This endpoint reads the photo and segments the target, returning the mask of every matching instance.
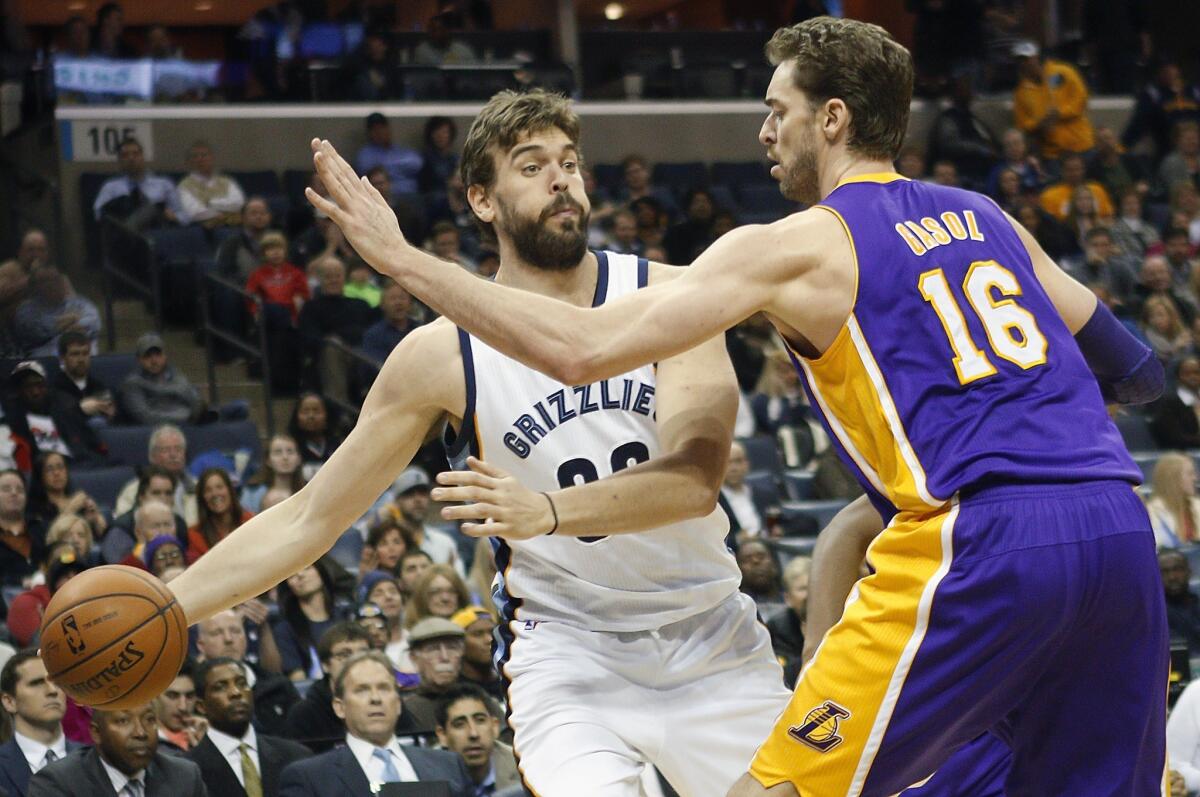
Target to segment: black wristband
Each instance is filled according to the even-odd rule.
[[[547,534],[546,536],[553,535],[557,530],[559,525],[559,521],[555,505],[550,495],[545,492],[540,493],[546,498],[550,506],[554,520],[554,524],[551,530]]]

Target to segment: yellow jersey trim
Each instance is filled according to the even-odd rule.
[[[834,189],[850,183],[866,183],[885,184],[897,181],[909,181],[910,178],[905,177],[899,173],[891,172],[879,172],[857,175],[845,178],[838,182]]]

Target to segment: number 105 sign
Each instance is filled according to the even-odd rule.
[[[146,161],[152,161],[154,156],[152,121],[71,120],[62,122],[62,142],[64,159],[69,161],[86,162],[116,162],[120,141],[130,137],[135,138],[142,144]]]

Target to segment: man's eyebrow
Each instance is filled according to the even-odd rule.
[[[510,153],[510,161],[516,160],[521,155],[531,151],[544,149],[543,145],[534,143],[528,143],[515,147]]]

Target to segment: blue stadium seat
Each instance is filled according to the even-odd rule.
[[[743,162],[713,162],[712,167],[712,182],[729,185],[736,188],[743,185],[754,184],[775,185],[769,174],[769,164],[765,162],[751,161]]]
[[[619,164],[603,164],[597,163],[592,168],[597,184],[609,190],[609,192],[614,194],[619,191],[623,181],[623,167]]]
[[[1142,471],[1144,483],[1149,484],[1151,480],[1153,472],[1160,456],[1160,452],[1132,452],[1131,456]]]
[[[89,494],[103,512],[110,512],[122,487],[137,476],[134,468],[127,465],[119,465],[92,469],[71,469],[71,480],[74,487]]]
[[[156,255],[161,263],[171,265],[183,263],[192,263],[212,258],[213,250],[204,229],[197,224],[179,227],[164,227],[147,230],[146,234],[153,246]]]
[[[1148,420],[1142,413],[1135,410],[1122,411],[1115,420],[1116,425],[1129,451],[1144,452],[1156,450],[1158,447],[1151,433]]]
[[[769,496],[770,505],[778,504],[781,499],[776,473],[771,471],[751,471],[745,478],[746,484],[757,494],[763,496]]]
[[[149,439],[153,430],[152,426],[111,426],[96,430],[98,435],[108,448],[108,460],[110,464],[136,467],[147,463]]]
[[[795,205],[783,197],[777,185],[757,183],[753,184],[744,184],[736,186],[738,196],[744,210],[751,212],[777,213],[779,218],[795,210]]]
[[[783,468],[776,441],[773,437],[763,436],[738,439],[745,449],[751,471],[765,471],[775,474],[781,472]]]
[[[230,176],[238,182],[247,197],[257,195],[267,197],[283,194],[283,187],[276,172],[272,170],[258,170],[260,171],[231,172]]]
[[[347,570],[357,573],[364,543],[363,535],[355,528],[350,528],[339,537],[327,555],[331,557]]]
[[[284,193],[294,205],[306,202],[304,190],[308,185],[311,172],[307,170],[294,170],[290,169],[284,171],[283,176]],[[282,225],[283,219],[277,219],[273,222],[277,226]]]
[[[138,368],[137,358],[133,354],[125,353],[106,354],[94,355],[91,361],[91,373],[111,390],[115,391],[129,374]]]
[[[707,165],[699,161],[674,163],[658,163],[653,166],[652,179],[655,184],[669,187],[677,194],[681,194],[689,189],[697,187],[707,187],[709,180]]]
[[[795,501],[803,501],[809,499],[812,495],[815,478],[815,474],[804,470],[793,469],[785,471],[782,475],[784,486],[789,499]]]
[[[218,422],[201,425],[189,425],[182,427],[188,444],[188,455],[189,461],[205,451],[219,451],[231,457],[238,450],[245,449],[250,451],[250,463],[245,473],[254,473],[261,459],[261,443],[256,425],[251,420]]]
[[[727,185],[714,183],[708,189],[717,208],[726,211],[736,214],[740,205],[735,198],[733,192]]]
[[[801,514],[813,518],[817,523],[819,528],[823,529],[841,509],[847,505],[847,501],[840,499],[821,500],[786,502],[782,505],[785,520],[790,513]]]

